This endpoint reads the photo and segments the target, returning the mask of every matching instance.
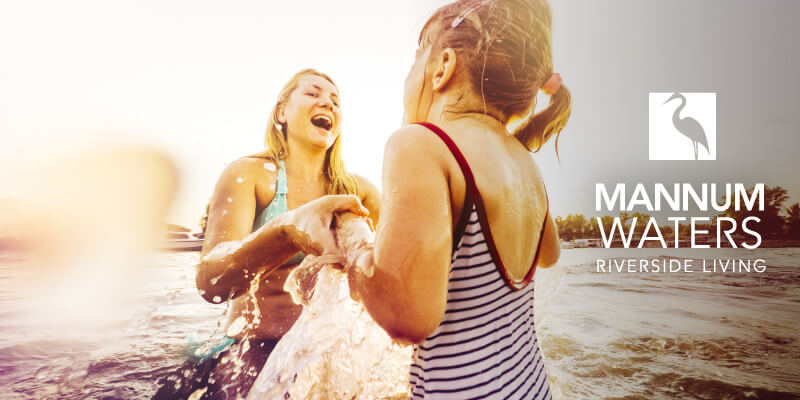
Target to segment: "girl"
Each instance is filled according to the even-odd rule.
[[[362,302],[376,321],[397,341],[415,344],[410,377],[413,398],[439,399],[502,398],[525,399],[548,399],[551,395],[533,322],[533,277],[535,269],[555,265],[560,253],[558,234],[548,210],[548,200],[540,172],[530,154],[563,129],[570,113],[570,95],[553,69],[551,54],[551,11],[545,0],[456,1],[436,11],[421,31],[416,58],[405,83],[405,122],[412,123],[396,131],[386,143],[383,173],[382,214],[374,243],[353,254],[347,268],[352,296]],[[535,98],[540,89],[550,96],[549,107],[534,115]]]

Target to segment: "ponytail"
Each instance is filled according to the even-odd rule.
[[[558,155],[558,135],[562,130],[566,124],[571,112],[571,96],[569,90],[562,84],[556,92],[551,95],[549,105],[545,109],[534,115],[513,134],[526,148],[536,153],[555,133],[556,137],[556,152]]]

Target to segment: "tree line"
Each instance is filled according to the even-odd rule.
[[[787,191],[779,186],[764,186],[764,211],[756,209],[751,211],[746,209],[735,211],[732,207],[716,216],[733,218],[740,227],[745,218],[752,216],[760,218],[760,222],[748,224],[748,228],[757,231],[765,239],[800,239],[800,202],[785,206],[789,198]],[[558,216],[555,220],[561,239],[570,241],[576,239],[601,237],[600,229],[596,218],[588,218],[582,214],[570,214],[565,217]],[[632,213],[622,212],[618,216],[626,231],[630,229],[633,218],[637,218],[634,230],[634,235],[641,235],[651,216],[644,213]],[[663,221],[671,223],[658,226],[664,237],[674,237],[674,224],[670,221]],[[614,216],[600,216],[602,225],[607,235],[613,224]],[[717,227],[713,224],[697,224],[698,229],[704,229],[713,234]],[[679,238],[687,238],[690,233],[689,229],[679,229]],[[752,195],[754,188],[752,187],[747,190],[748,195]],[[681,226],[689,225],[687,220]]]

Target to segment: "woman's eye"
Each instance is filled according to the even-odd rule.
[[[306,94],[313,97],[318,97],[318,95],[316,93],[310,92]]]

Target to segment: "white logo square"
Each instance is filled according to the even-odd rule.
[[[649,160],[716,160],[716,93],[689,93],[659,92],[649,94]]]

